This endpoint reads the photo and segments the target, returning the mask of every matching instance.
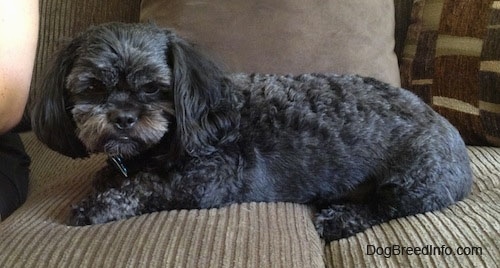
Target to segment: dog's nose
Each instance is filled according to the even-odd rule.
[[[110,117],[110,120],[114,123],[115,127],[122,130],[129,129],[134,126],[137,121],[138,121],[138,114],[132,111],[117,111],[113,113],[112,113]]]

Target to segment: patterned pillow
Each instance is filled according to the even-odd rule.
[[[415,0],[412,15],[412,23],[409,28],[402,59],[401,66],[402,86],[411,90],[422,98],[457,127],[468,145],[491,145],[500,146],[500,26],[500,1],[482,0]]]

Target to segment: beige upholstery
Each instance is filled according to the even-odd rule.
[[[71,204],[83,198],[90,190],[92,174],[105,164],[105,158],[101,156],[75,160],[57,154],[38,142],[32,132],[21,135],[27,150],[32,158],[30,189],[26,203],[12,215],[0,223],[0,267],[244,267],[497,267],[500,257],[500,148],[486,147],[469,147],[475,180],[472,194],[463,201],[444,210],[398,219],[374,227],[348,239],[344,239],[325,245],[318,236],[311,221],[313,212],[308,206],[286,203],[264,203],[236,204],[222,209],[159,212],[101,225],[81,227],[70,227],[65,224]],[[138,21],[140,0],[99,0],[41,0],[42,24],[35,82],[46,65],[55,46],[89,25],[111,20]],[[342,1],[332,0],[336,5],[333,9],[358,5],[355,18],[342,26],[349,27],[350,22],[363,24],[365,16],[379,17],[380,22],[392,23],[391,1],[382,0],[372,1],[364,0]],[[248,32],[238,31],[249,18],[243,18],[235,25],[222,24],[221,33],[205,33],[204,38],[216,45],[210,34],[234,41],[232,52],[248,53],[238,61],[229,61],[237,67],[249,58],[252,65],[263,55],[260,47],[250,54],[251,44],[239,41]],[[377,57],[365,62],[356,57],[356,47],[364,44],[354,44],[348,57],[336,54],[334,68],[354,68],[371,66],[384,72],[397,67],[391,55],[387,64],[393,61],[394,67],[378,65]],[[410,1],[396,0],[398,48],[402,48],[407,17]],[[275,41],[288,41],[307,33],[308,27],[292,20],[287,22],[299,27],[299,31],[280,36],[264,36],[262,40],[255,40],[255,44],[285,45]],[[312,33],[323,38],[322,32],[350,34],[359,43],[366,41],[357,32],[344,29],[332,24],[333,30],[327,25],[312,29]],[[293,68],[313,68],[309,57],[299,52],[295,60],[300,64],[284,63],[283,72],[301,71]],[[207,17],[201,16],[190,22],[182,18],[167,18],[173,22],[182,24],[185,30],[200,24]],[[270,53],[280,61],[290,60],[289,49],[304,49],[287,44],[279,53]],[[391,54],[392,39],[385,36],[393,29],[386,29],[383,39],[387,42],[380,52],[382,58]],[[274,9],[288,7],[303,10],[303,1],[274,1],[282,4]],[[386,3],[386,14],[376,13],[382,11],[361,3]],[[193,19],[197,7],[185,6],[184,16]],[[415,250],[434,247],[433,255],[416,255]],[[457,252],[457,247],[463,247],[474,255],[444,255]],[[273,68],[272,64],[262,65],[258,64],[244,68]],[[312,12],[321,12],[312,4],[306,9]],[[169,10],[162,10],[158,6],[152,8],[170,15]],[[369,254],[374,247],[383,254]],[[143,20],[151,10],[144,9],[142,16]],[[307,45],[307,52],[320,53]],[[142,0],[143,8],[153,0]],[[285,23],[286,16],[279,18],[278,23]],[[235,40],[231,39],[228,29],[232,29]],[[185,0],[192,4],[207,2]],[[219,12],[213,5],[209,12]],[[273,26],[268,17],[265,25]],[[247,6],[249,1],[236,1]],[[168,1],[179,6],[180,1]],[[341,42],[332,37],[331,42]],[[264,3],[272,1],[250,1]],[[406,246],[405,254],[400,250]],[[210,1],[219,4],[223,1]],[[352,66],[343,67],[344,63]]]
[[[267,204],[257,203],[234,205],[221,209],[160,212],[102,225],[79,227],[70,227],[65,224],[71,204],[81,199],[90,189],[92,174],[104,164],[105,158],[98,156],[83,160],[73,160],[51,151],[37,141],[32,133],[25,133],[22,138],[33,161],[29,197],[25,204],[11,216],[0,224],[0,267],[288,267],[382,267],[388,265],[394,267],[456,267],[463,265],[470,267],[490,267],[498,261],[500,244],[500,148],[470,147],[469,151],[473,162],[475,181],[473,194],[464,201],[443,211],[428,213],[395,220],[375,227],[348,239],[342,239],[325,246],[318,236],[312,223],[312,210],[306,206],[288,203]],[[393,255],[387,258],[382,255],[368,255],[367,248],[371,245],[384,248],[393,246],[420,247],[430,245],[436,247],[481,247],[481,255],[467,256],[438,256]]]
[[[334,0],[305,2],[301,0],[279,0],[275,1],[259,0],[235,0],[229,1],[219,0],[201,1],[179,0],[143,0],[141,4],[141,20],[154,22],[162,26],[170,27],[210,52],[226,64],[229,70],[239,72],[290,73],[296,74],[317,72],[357,73],[378,78],[394,85],[400,85],[399,72],[394,47],[394,7],[392,0],[364,0],[350,1]]]

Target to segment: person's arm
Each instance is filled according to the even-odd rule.
[[[16,125],[21,120],[28,97],[35,57],[38,37],[39,12],[38,7],[38,0],[0,0],[0,134],[3,134]]]

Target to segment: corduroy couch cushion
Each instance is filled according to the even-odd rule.
[[[102,156],[94,156],[88,159],[74,160],[49,150],[38,141],[32,132],[22,136],[28,153],[32,158],[30,191],[26,203],[12,215],[0,224],[0,267],[220,267],[320,267],[324,265],[322,244],[312,224],[310,209],[303,205],[281,203],[277,204],[254,203],[230,206],[222,209],[160,212],[106,224],[82,227],[70,227],[65,224],[68,218],[70,205],[80,200],[90,191],[92,174],[101,168],[106,161]]]
[[[235,72],[288,73],[297,74],[315,72],[356,73],[377,78],[394,85],[400,85],[399,71],[394,50],[394,0],[360,0],[352,1],[332,0],[303,2],[303,0],[234,0],[230,1],[218,0],[202,1],[180,0],[143,0],[141,4],[141,21],[151,21],[163,26],[170,27],[182,36],[207,49],[209,53],[226,65],[228,70]]]
[[[72,160],[51,151],[37,141],[32,133],[24,133],[22,138],[33,161],[28,201],[11,216],[0,223],[0,267],[386,267],[494,267],[500,257],[500,188],[500,148],[480,147],[469,147],[475,178],[472,196],[445,210],[398,219],[372,228],[353,237],[324,245],[317,235],[311,221],[313,211],[306,206],[286,203],[255,203],[234,205],[220,209],[159,212],[101,225],[81,227],[70,227],[66,225],[70,204],[78,201],[89,192],[92,174],[105,164],[103,155],[81,160]],[[89,25],[110,20],[138,21],[139,1],[100,0],[79,1],[41,0],[42,25],[37,68],[42,70],[55,46]],[[434,253],[449,249],[455,254],[458,247],[464,247],[469,255],[430,255],[402,254],[401,247],[428,249],[434,247]],[[409,0],[396,1],[397,6],[404,7]],[[400,39],[405,33],[399,32]],[[378,254],[370,254],[373,249]]]
[[[456,126],[467,143],[471,145],[491,145],[500,146],[500,30],[498,26],[500,22],[500,2],[489,0],[439,0],[435,1],[425,0],[416,0],[414,4],[412,18],[413,24],[409,27],[407,40],[404,51],[401,69],[403,86],[413,91]]]
[[[25,204],[0,224],[0,267],[326,267],[491,267],[498,261],[500,244],[500,148],[470,147],[469,151],[473,165],[475,180],[472,196],[445,210],[398,219],[372,228],[351,238],[339,240],[326,245],[319,238],[312,223],[312,210],[306,206],[288,203],[260,203],[238,204],[219,209],[201,210],[164,211],[100,225],[81,227],[70,227],[66,225],[70,205],[81,199],[90,191],[92,174],[105,164],[105,158],[97,156],[82,160],[74,160],[51,151],[39,142],[31,132],[22,135],[27,151],[32,158],[30,190]],[[434,255],[411,255],[385,249],[397,247],[446,248],[440,256],[436,250]],[[455,254],[458,247],[465,247],[471,255],[445,255],[449,251]],[[378,254],[371,254],[373,247]]]

